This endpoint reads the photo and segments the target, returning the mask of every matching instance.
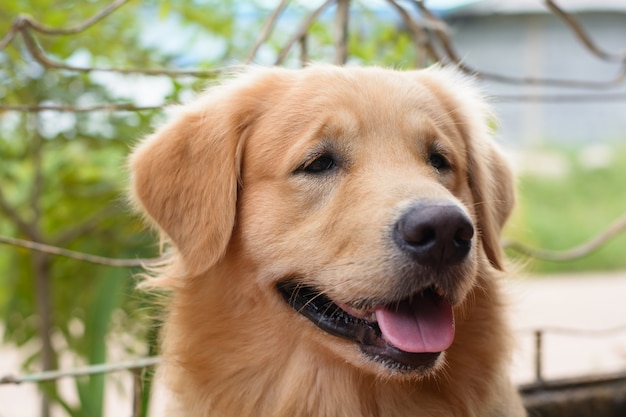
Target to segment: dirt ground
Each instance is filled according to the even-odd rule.
[[[626,271],[612,273],[521,277],[507,282],[507,289],[511,303],[510,316],[512,324],[518,336],[518,344],[511,373],[517,383],[533,382],[534,376],[534,344],[533,331],[537,328],[554,329],[546,331],[543,337],[543,378],[550,379],[626,370]],[[0,385],[0,417],[32,417],[38,415],[38,397],[33,384]],[[127,373],[117,373],[108,386],[106,416],[114,417],[131,414],[130,377]],[[6,346],[0,348],[0,376],[19,373],[20,353]],[[62,382],[62,390],[71,392],[72,380],[67,379]],[[607,333],[602,331],[621,327],[619,332]],[[586,332],[570,334],[569,329]],[[63,414],[55,413],[55,417]]]

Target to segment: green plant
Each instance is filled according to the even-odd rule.
[[[626,212],[626,148],[617,146],[608,147],[605,153],[608,157],[598,164],[590,163],[590,148],[550,149],[542,151],[561,156],[563,163],[561,175],[540,175],[529,173],[522,173],[519,178],[519,203],[516,211],[505,234],[509,238],[530,246],[553,250],[565,250],[582,244],[598,234]],[[622,233],[591,254],[573,261],[558,262],[529,259],[528,269],[533,272],[571,272],[612,270],[626,268],[626,259],[624,255],[626,246],[626,233]],[[513,251],[509,251],[512,257],[526,259]]]
[[[112,258],[140,258],[156,256],[157,252],[137,219],[131,215],[124,200],[127,179],[125,159],[137,136],[148,130],[160,112],[155,109],[138,112],[83,111],[2,111],[0,115],[0,234]],[[4,341],[21,347],[28,344],[42,346],[22,364],[26,372],[57,369],[60,355],[71,357],[76,365],[107,362],[107,345],[113,333],[127,332],[133,334],[137,340],[116,347],[135,356],[151,352],[153,340],[148,337],[150,319],[144,314],[149,302],[134,291],[133,270],[94,265],[3,245],[0,249],[0,314]],[[113,75],[100,72],[63,71],[44,67],[28,51],[27,39],[19,32],[0,52],[0,95],[3,106],[61,106],[83,108],[94,104],[129,103],[143,99],[140,92],[129,95],[125,87],[155,81],[150,77]],[[173,59],[166,51],[142,41],[143,17],[151,14],[156,20],[156,2],[135,3],[126,4],[106,19],[84,31],[62,37],[30,31],[35,43],[50,59],[83,67],[153,68],[158,65],[168,67]],[[75,27],[110,5],[109,0],[79,3],[44,0],[19,0],[0,4],[0,39],[6,35],[20,14],[28,13],[45,27],[59,29]],[[50,402],[60,405],[68,415],[98,417],[103,413],[104,376],[97,375],[75,379],[80,404],[71,404],[56,388],[56,382],[39,384],[47,395],[41,407],[43,417],[48,415]],[[161,78],[165,99],[176,101],[194,83]],[[204,24],[207,14],[190,15],[188,2],[163,2],[181,17],[181,22]],[[229,33],[231,19],[225,18],[225,12],[214,11],[209,31]]]

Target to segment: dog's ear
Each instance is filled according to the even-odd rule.
[[[220,86],[211,88],[192,103],[178,108],[179,112],[163,126],[139,144],[130,157],[131,181],[131,198],[135,204],[162,231],[167,235],[182,257],[188,274],[197,274],[207,269],[218,261],[224,253],[230,239],[235,222],[238,182],[244,134],[262,111],[260,104],[265,89],[262,83],[253,81],[254,76],[247,74]]]
[[[500,237],[502,229],[512,210],[515,202],[514,181],[513,175],[508,163],[494,144],[487,140],[492,138],[477,138],[482,140],[474,141],[468,160],[469,178],[469,183],[472,193],[476,212],[478,219],[478,226],[484,250],[492,265],[500,270],[504,270],[504,254],[501,246]]]

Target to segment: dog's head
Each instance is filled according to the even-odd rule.
[[[311,331],[313,342],[323,344],[344,361],[379,372],[419,375],[435,369],[454,340],[454,311],[462,305],[481,271],[504,268],[498,236],[514,202],[511,172],[489,137],[487,107],[459,74],[439,68],[405,72],[377,69],[315,66],[300,70],[254,68],[206,92],[137,148],[131,159],[134,199],[161,231],[169,236],[190,277],[206,274],[208,279],[225,279],[206,272],[223,264],[246,265],[248,286],[273,298],[274,313],[299,324],[307,317],[303,331]]]

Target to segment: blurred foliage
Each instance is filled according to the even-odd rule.
[[[540,175],[527,172],[519,176],[519,204],[506,232],[507,237],[534,247],[555,250],[566,250],[584,243],[596,236],[622,215],[626,206],[626,195],[623,191],[626,177],[626,148],[606,145],[602,147],[539,150],[557,158],[554,165],[560,167],[551,175]],[[564,262],[551,262],[525,258],[510,250],[509,255],[528,264],[526,270],[538,273],[599,271],[626,269],[626,258],[623,251],[626,246],[626,235],[622,233],[588,256],[576,260]],[[595,154],[598,149],[602,156],[599,160]]]
[[[156,254],[138,222],[129,215],[122,199],[125,179],[124,158],[138,130],[147,130],[154,113],[131,114],[42,112],[38,113],[5,113],[0,115],[0,188],[9,205],[28,226],[28,233],[6,216],[0,216],[0,233],[26,239],[34,239],[80,251],[112,257],[148,257]],[[51,328],[54,354],[58,357],[71,353],[70,357],[82,364],[106,362],[107,335],[111,331],[119,330],[134,331],[140,338],[145,332],[146,318],[137,314],[145,304],[136,296],[130,296],[134,286],[131,271],[81,263],[67,259],[55,258],[43,272],[50,287],[48,297],[53,308]],[[120,101],[109,89],[90,75],[43,70],[38,64],[24,58],[22,42],[18,39],[0,54],[0,96],[3,104],[56,104],[79,105]],[[32,354],[24,365],[29,372],[40,368],[41,321],[37,304],[31,252],[3,246],[0,252],[0,309],[3,318],[4,341],[26,347]],[[80,55],[83,64],[149,66],[157,52],[141,47],[129,55],[127,45],[139,44],[134,8],[130,7],[106,23],[76,36],[38,37],[40,43],[50,56],[60,60],[74,60]],[[0,33],[5,34],[17,13],[27,11],[47,26],[62,27],[80,22],[103,8],[109,2],[62,3],[46,0],[5,2],[0,5]],[[101,416],[103,397],[103,376],[96,376],[75,381],[81,401],[79,405],[71,405],[57,393],[52,383],[45,387],[46,392],[72,416]],[[124,309],[126,319],[116,323],[111,320],[114,310]],[[130,344],[119,349],[144,355],[148,348],[138,349]]]

